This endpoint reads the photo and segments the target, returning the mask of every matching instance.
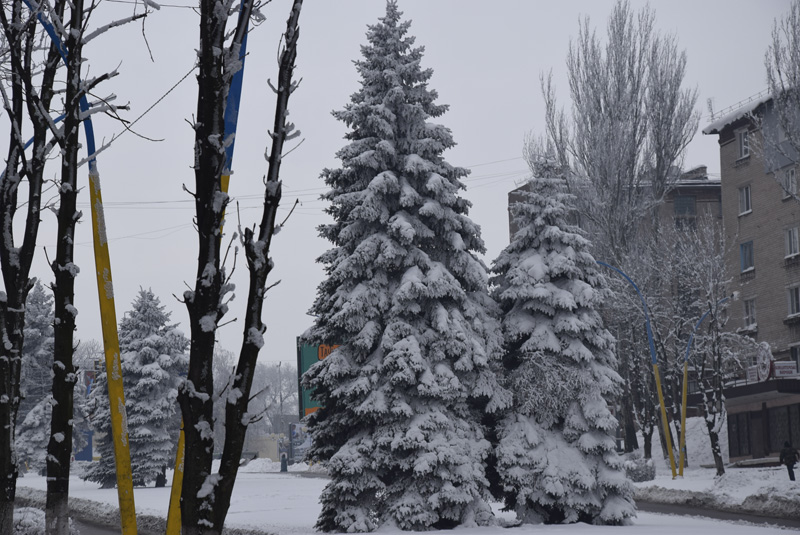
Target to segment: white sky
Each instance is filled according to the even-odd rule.
[[[525,133],[543,131],[543,104],[539,88],[539,74],[552,68],[562,104],[569,104],[564,62],[571,36],[577,35],[579,16],[588,15],[602,37],[613,0],[592,0],[548,2],[533,0],[399,0],[401,10],[412,22],[411,33],[426,50],[422,65],[435,70],[430,85],[451,110],[437,121],[451,129],[458,146],[445,154],[450,164],[473,168],[464,195],[474,203],[470,216],[482,227],[489,263],[508,242],[507,193],[528,173],[520,155]],[[316,226],[329,221],[317,196],[326,189],[319,176],[322,168],[336,166],[335,152],[343,146],[345,129],[329,113],[344,106],[358,86],[358,76],[351,62],[359,57],[367,27],[385,12],[384,0],[306,0],[300,20],[301,30],[296,74],[304,80],[290,102],[291,117],[306,140],[284,160],[281,173],[284,184],[283,218],[296,198],[302,203],[273,242],[272,256],[276,265],[269,282],[282,281],[268,293],[264,317],[268,328],[261,360],[296,362],[295,338],[312,323],[308,315],[323,269],[314,260],[331,245],[317,236]],[[152,288],[188,335],[186,308],[173,297],[193,285],[196,260],[196,236],[192,228],[193,204],[181,184],[193,190],[193,136],[188,123],[195,112],[196,82],[191,75],[133,127],[141,135],[164,140],[153,143],[127,133],[98,158],[104,197],[118,318],[128,309],[140,286]],[[704,127],[707,122],[706,100],[712,98],[717,112],[766,88],[763,60],[774,19],[788,11],[789,0],[675,0],[655,3],[657,29],[677,35],[688,56],[687,86],[697,86]],[[137,118],[192,68],[198,39],[198,15],[190,8],[166,6],[146,19],[145,32],[155,62],[150,60],[140,24],[110,31],[85,47],[91,76],[119,66],[120,76],[98,88],[101,97],[113,93],[132,107],[125,118]],[[230,192],[239,205],[242,225],[258,222],[263,191],[261,179],[266,170],[263,154],[274,113],[274,99],[265,79],[275,78],[278,38],[288,15],[289,0],[273,0],[263,11],[269,20],[251,32]],[[102,340],[93,265],[88,193],[85,189],[80,204],[85,213],[77,235],[76,263],[83,269],[77,280],[78,338]],[[716,138],[698,133],[688,150],[685,167],[704,164],[718,177],[719,161]],[[240,257],[234,278],[239,290],[226,320],[243,316],[247,281],[245,264]],[[241,344],[241,321],[222,327],[218,334],[223,346],[237,353]],[[55,251],[55,217],[47,212],[38,241],[52,257]],[[100,115],[94,122],[98,142],[121,130],[120,124]],[[40,247],[33,273],[48,282],[52,277]],[[127,15],[134,6],[118,2],[103,4],[105,14]],[[229,208],[228,236],[235,229],[236,206]],[[192,6],[190,0],[172,0],[171,6]],[[631,3],[637,9],[646,4],[638,0]]]

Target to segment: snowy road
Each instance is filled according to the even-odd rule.
[[[671,515],[690,516],[708,519],[713,519],[731,521],[740,521],[749,522],[757,525],[778,526],[795,530],[800,530],[800,520],[772,518],[747,514],[696,508],[679,505],[652,503],[637,501],[637,508],[640,514],[649,513],[654,513]]]
[[[75,522],[80,531],[81,535],[116,535],[120,533],[120,530],[114,530],[106,528],[93,526],[93,525],[86,524],[79,522]]]

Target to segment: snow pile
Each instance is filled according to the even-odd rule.
[[[40,509],[32,507],[21,507],[14,510],[14,530],[13,535],[40,535],[46,532],[45,512]],[[69,535],[80,535],[80,532],[70,518],[70,524]]]
[[[268,458],[255,458],[239,468],[239,473],[269,473],[280,472],[281,464]],[[301,462],[288,465],[288,472],[305,472],[310,470],[311,468],[307,463]],[[314,471],[319,471],[319,468],[315,468]]]
[[[687,433],[686,440],[687,459],[689,467],[712,467],[714,462],[707,428],[702,417],[691,417],[686,420]],[[652,453],[657,472],[662,473],[670,472],[669,460],[662,457],[660,442],[660,428],[656,428],[653,434],[652,441]],[[727,422],[722,424],[719,434],[719,439],[722,458],[725,463],[729,463],[728,438]],[[639,433],[637,438],[641,452],[644,444],[643,436]],[[678,451],[678,445],[674,443],[674,449]],[[672,439],[675,440],[674,429]],[[675,458],[676,464],[679,459]]]
[[[668,459],[663,459],[657,430],[653,437],[653,455],[657,473],[656,480],[636,483],[636,500],[669,504],[687,504],[695,507],[776,517],[800,519],[800,486],[795,482],[790,482],[785,467],[751,467],[739,468],[726,466],[726,473],[721,477],[717,478],[707,430],[702,417],[687,418],[687,430],[686,443],[689,466],[684,470],[684,477],[673,480]],[[719,436],[723,460],[729,462],[727,426],[723,424]]]
[[[636,484],[636,499],[649,502],[690,505],[695,507],[783,518],[800,519],[800,486],[789,480],[785,466],[757,468],[726,468],[726,473],[721,477],[715,477],[715,470],[706,468],[689,468],[684,471],[684,477],[673,480],[669,471],[661,471],[654,481]]]

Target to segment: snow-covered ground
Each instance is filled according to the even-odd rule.
[[[704,468],[714,464],[707,431],[702,418],[688,418],[687,423],[687,447],[689,466],[685,469],[683,478],[673,479],[668,460],[663,459],[657,431],[653,438],[653,453],[656,464],[656,480],[636,484],[638,499],[660,503],[688,504],[697,507],[778,517],[800,519],[800,482],[790,482],[785,466],[769,467],[739,467],[727,466],[725,475],[717,479],[715,468]],[[724,461],[728,463],[727,438],[727,426],[723,425],[719,437]]]
[[[327,480],[323,478],[304,477],[296,473],[282,474],[277,472],[279,464],[264,460],[256,460],[243,468],[237,481],[226,526],[254,530],[271,534],[302,535],[314,533],[313,527],[320,510],[318,498]],[[565,526],[536,526],[536,533],[553,534],[557,533],[608,535],[619,533],[655,535],[680,533],[685,535],[766,535],[784,532],[778,528],[757,527],[750,524],[646,513],[639,513],[632,527],[601,527],[578,524]],[[722,481],[715,482],[712,470],[693,468],[688,470],[684,479],[673,481],[668,473],[659,474],[655,482],[639,485],[640,490],[654,485],[670,489],[692,490],[697,492],[715,489],[730,496],[732,500],[741,499],[754,489],[766,489],[794,498],[796,506],[800,511],[800,485],[789,486],[785,472],[777,469],[733,469]],[[100,490],[95,483],[87,483],[74,476],[71,482],[71,496],[74,503],[80,502],[82,508],[90,508],[90,519],[100,520],[115,508],[117,497],[115,490]],[[170,488],[135,488],[137,514],[166,518]],[[519,535],[531,532],[531,526],[506,529],[499,527],[458,529],[464,535]],[[47,486],[43,477],[29,475],[19,480],[19,486],[43,491]],[[514,516],[497,511],[501,519],[512,521]],[[305,465],[292,466],[293,472],[309,470]],[[20,495],[26,495],[30,492],[20,488]],[[396,531],[386,528],[384,532]]]
[[[637,499],[659,503],[687,504],[696,507],[743,513],[749,513],[775,517],[800,519],[800,481],[790,482],[785,466],[774,467],[744,468],[728,467],[722,477],[716,478],[714,469],[690,467],[685,470],[683,478],[672,479],[670,468],[659,468],[654,482],[635,483]]]

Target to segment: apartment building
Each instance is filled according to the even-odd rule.
[[[722,215],[719,179],[709,178],[706,166],[699,166],[676,176],[665,196],[664,203],[659,212],[660,220],[662,225],[673,226],[677,229],[696,229],[698,224],[717,224],[721,222]],[[520,192],[529,191],[529,184],[527,182],[508,193],[509,219],[509,234],[511,238],[518,229],[514,222],[510,212],[510,206],[521,199]]]
[[[776,456],[786,440],[800,445],[800,378],[796,372],[800,363],[800,203],[797,199],[796,158],[787,158],[788,149],[773,112],[771,97],[754,99],[716,119],[702,131],[707,135],[717,135],[720,149],[721,189],[721,208],[725,231],[726,263],[733,277],[731,289],[739,292],[739,300],[732,305],[728,328],[768,344],[771,352],[762,351],[749,356],[751,360],[744,380],[725,390],[731,460]]]

